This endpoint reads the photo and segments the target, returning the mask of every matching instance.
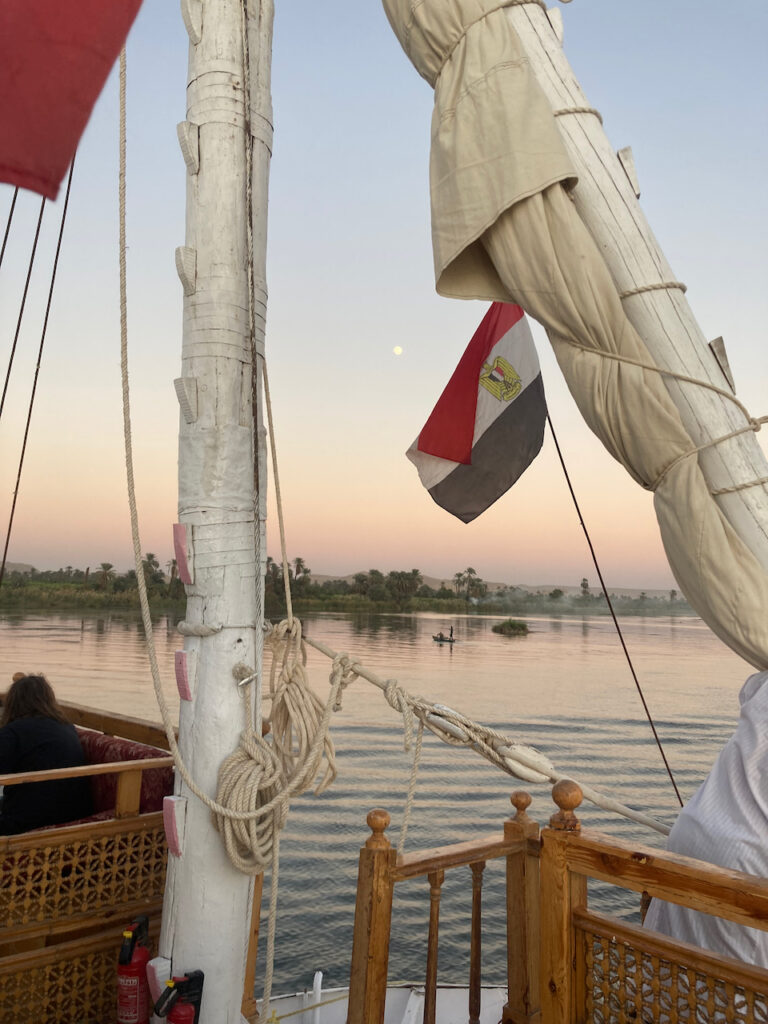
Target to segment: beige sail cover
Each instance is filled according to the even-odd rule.
[[[576,176],[549,106],[520,43],[503,10],[507,3],[491,0],[383,0],[387,16],[404,49],[420,74],[435,88],[435,105],[432,122],[430,164],[433,252],[439,293],[459,298],[509,298],[479,238],[509,206],[555,182],[575,183]]]
[[[552,111],[533,78],[515,31],[500,9],[516,0],[383,0],[389,20],[416,69],[435,87],[431,163],[433,238],[437,291],[453,297],[515,301],[545,327],[570,389],[588,425],[641,486],[654,490],[656,512],[669,565],[689,602],[722,640],[757,668],[768,669],[768,580],[765,571],[725,518],[711,494],[689,436],[658,371],[643,369],[629,362],[654,363],[646,347],[624,313],[613,279],[596,245],[564,189],[573,182]],[[524,156],[514,154],[519,143]]]

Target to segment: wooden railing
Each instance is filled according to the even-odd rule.
[[[167,750],[169,746],[164,728],[156,723],[148,720],[92,708],[68,701],[58,702],[74,725],[90,729]]]
[[[139,815],[142,778],[143,772],[152,769],[173,767],[174,761],[172,755],[158,757],[106,763],[89,764],[75,767],[0,775],[0,786],[11,786],[24,783],[49,781],[61,779],[87,777],[106,774],[114,774],[118,775],[115,811],[115,818],[121,818]]]
[[[68,1021],[87,1017],[78,1007],[88,1007],[88,1020],[102,1003],[111,1013],[114,1003],[114,964],[124,924],[138,911],[149,915],[152,942],[158,935],[166,861],[162,811],[140,814],[142,772],[152,769],[173,767],[171,755],[34,772],[0,775],[0,786],[109,774],[118,775],[114,819],[0,837],[0,1021]],[[59,700],[72,724],[166,750],[169,744],[163,727],[149,721]],[[258,1018],[254,994],[263,875],[255,877],[242,1009],[245,1019]],[[50,980],[52,989],[58,984],[58,1016],[49,1010],[45,988]],[[66,994],[61,993],[59,979],[65,962],[76,965],[69,970]],[[33,973],[37,987],[34,999],[27,995]],[[87,977],[87,989],[77,996],[83,977]],[[72,943],[64,941],[70,932],[81,937]],[[93,872],[92,886],[82,876]],[[25,1017],[18,1009],[25,998]]]
[[[384,833],[391,819],[385,810],[372,810],[367,819],[372,832],[360,854],[347,1024],[383,1024],[394,884],[417,877],[427,877],[431,889],[423,1024],[435,1024],[440,896],[446,871],[462,866],[470,866],[473,886],[468,1021],[477,1024],[480,1017],[480,939],[482,876],[486,861],[506,857],[507,962],[508,992],[502,1024],[562,1024],[641,1021],[645,1024],[697,1024],[701,1021],[761,1024],[768,1020],[768,970],[721,956],[588,909],[588,880],[599,880],[638,893],[643,893],[747,926],[768,930],[768,881],[647,847],[614,841],[598,832],[583,831],[575,813],[582,796],[576,783],[561,780],[552,791],[558,809],[542,831],[527,815],[530,797],[520,790],[511,796],[517,815],[505,823],[502,835],[409,854],[398,860]]]
[[[506,858],[506,880],[509,1000],[504,1009],[504,1021],[516,1024],[533,1024],[537,1016],[538,988],[538,916],[530,910],[538,907],[539,846],[538,827],[525,813],[531,799],[528,794],[517,790],[511,797],[517,815],[504,823],[503,833],[482,839],[409,854],[398,860],[384,833],[391,819],[384,810],[371,810],[366,821],[373,832],[360,853],[349,998],[348,1024],[382,1024],[384,1018],[393,894],[395,883],[426,876],[430,886],[429,926],[423,1024],[436,1024],[436,1004],[440,900],[446,871],[469,866],[472,876],[472,902],[468,1012],[469,1024],[478,1024],[480,1017],[481,983],[481,915],[483,871],[488,860]]]
[[[675,903],[749,927],[768,930],[768,881],[652,848],[619,842],[593,831],[583,831],[574,813],[582,798],[577,784],[560,782],[553,793],[560,810],[541,834],[541,992],[542,1024],[570,1024],[574,1021],[635,1020],[653,1024],[663,1020],[676,1022],[717,1021],[745,1024],[768,1020],[768,970],[742,963],[588,909],[587,881],[593,879]]]

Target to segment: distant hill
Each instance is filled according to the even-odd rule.
[[[26,573],[32,571],[35,567],[29,564],[22,563],[6,562],[6,572],[17,572]]]

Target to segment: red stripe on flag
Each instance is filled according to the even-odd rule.
[[[97,98],[118,55],[142,0],[0,0],[0,179],[54,199]]]
[[[514,304],[494,302],[481,322],[419,436],[417,447],[422,452],[458,463],[471,465],[471,454],[474,434],[480,372],[493,347],[524,315],[523,308]]]

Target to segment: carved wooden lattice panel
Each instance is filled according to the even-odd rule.
[[[16,1024],[92,1024],[114,1021],[117,1007],[117,961],[122,939],[122,928],[113,926],[87,938],[63,943],[0,959],[0,1021]],[[151,917],[149,929],[151,949],[155,949],[161,921],[158,914]]]
[[[123,824],[121,830],[113,830],[106,834],[91,833],[64,841],[56,840],[45,846],[9,849],[0,860],[0,931],[29,924],[58,921],[130,902],[151,901],[162,895],[165,875],[166,851],[163,826],[129,828]]]
[[[768,996],[763,988],[737,984],[696,968],[682,958],[673,960],[635,947],[618,939],[582,931],[586,964],[586,1020],[592,1024],[716,1024],[768,1024]]]
[[[119,947],[119,940],[108,947],[69,959],[41,965],[0,978],[0,1020],[22,1024],[87,1024],[99,1020],[114,1020],[116,1009],[116,964]]]

